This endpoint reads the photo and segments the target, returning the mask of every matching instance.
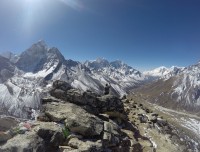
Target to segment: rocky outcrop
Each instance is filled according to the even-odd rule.
[[[64,89],[56,85],[50,92],[51,96],[43,99],[42,100],[45,116],[47,116],[49,120],[59,123],[60,122],[64,123],[72,133],[78,134],[83,136],[83,139],[71,138],[65,146],[71,146],[71,148],[78,149],[84,151],[83,149],[87,149],[86,151],[94,150],[97,151],[102,151],[107,149],[111,149],[121,146],[123,139],[127,137],[122,131],[121,133],[120,124],[127,122],[127,117],[123,105],[122,101],[118,98],[112,95],[100,96],[90,91],[82,92],[76,89]],[[120,120],[119,122],[115,119]]]
[[[142,104],[129,100],[124,97],[123,100],[111,95],[100,96],[90,91],[82,92],[80,90],[74,89],[64,82],[58,81],[54,83],[49,96],[47,96],[41,100],[42,106],[42,110],[37,121],[26,122],[25,128],[30,123],[30,127],[25,132],[18,132],[0,143],[0,151],[11,152],[32,151],[41,152],[118,152],[140,152],[159,151],[165,150],[170,147],[168,151],[172,151],[183,152],[187,147],[180,143],[180,138],[171,125],[156,113],[153,113],[152,109],[147,108]],[[156,137],[162,139],[163,141],[168,140],[170,142],[164,143],[163,148],[158,146],[154,140]],[[5,137],[6,132],[3,132]],[[15,128],[11,130],[17,130]]]
[[[31,151],[41,151],[38,149],[42,149],[42,151],[82,151],[86,152],[93,151],[115,151],[120,147],[130,147],[130,144],[125,144],[126,142],[129,143],[128,137],[125,133],[121,131],[123,124],[123,128],[126,128],[127,121],[127,117],[122,101],[116,97],[111,95],[100,96],[90,91],[83,92],[79,90],[71,88],[72,87],[65,82],[61,81],[55,81],[52,86],[53,86],[49,96],[44,97],[41,101],[42,105],[42,109],[41,113],[38,117],[38,121],[33,122],[29,122],[31,127],[22,132],[17,132],[15,136],[5,139],[6,143],[0,146],[0,150],[6,151],[26,151],[27,147]],[[23,138],[22,142],[18,145],[15,144],[11,145],[11,142],[16,143],[19,138]],[[36,145],[41,145],[39,147]]]
[[[25,134],[18,134],[14,137],[8,140],[5,144],[1,145],[0,146],[0,152],[31,152],[35,151],[39,152],[46,151],[47,149],[45,145],[45,144],[44,140],[37,135],[34,131],[30,131]]]
[[[75,132],[85,136],[91,136],[100,135],[103,129],[103,121],[96,116],[89,113],[87,113],[87,111],[81,108],[81,107],[71,103],[66,103],[50,102],[52,103],[47,103],[42,106],[45,108],[45,113],[50,120],[50,121],[59,122],[64,121],[65,123],[72,132]]]
[[[101,140],[94,141],[90,140],[81,140],[77,138],[73,138],[69,140],[68,145],[69,146],[72,148],[76,149],[78,151],[86,151],[91,152],[89,151],[101,152],[102,150],[103,144]]]
[[[1,121],[0,126],[0,131],[7,131],[11,128],[17,125],[19,122],[17,119],[10,117],[4,117],[0,118],[0,123]]]

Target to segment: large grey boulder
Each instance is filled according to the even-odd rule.
[[[1,132],[0,130],[0,143],[1,143],[5,142],[11,138],[13,137],[8,133],[10,132]]]
[[[19,122],[19,121],[14,118],[10,117],[3,117],[1,118],[0,119],[0,131],[6,131],[17,125]]]
[[[53,89],[60,89],[64,91],[66,91],[70,89],[72,89],[71,85],[68,83],[64,81],[59,80],[55,80],[57,81],[53,82]]]
[[[45,114],[49,117],[51,121],[59,122],[61,121],[65,121],[66,124],[70,130],[71,131],[86,136],[91,136],[100,135],[103,130],[103,121],[96,116],[89,113],[87,111],[76,105],[71,103],[66,103],[50,102],[52,103],[47,103],[43,105],[43,106],[45,110]]]
[[[37,126],[35,130],[40,137],[45,140],[45,142],[52,146],[53,147],[57,147],[64,142],[65,138],[63,133],[62,131],[62,127],[59,125],[53,122],[41,122],[40,121],[39,126]]]
[[[120,135],[122,134],[118,125],[111,121],[110,122],[104,121],[104,126],[103,139],[104,143],[107,147],[111,147],[116,146],[119,144],[121,139],[120,140]]]
[[[46,150],[45,143],[43,139],[38,136],[37,136],[35,132],[28,132],[25,134],[18,134],[12,138],[10,139],[4,144],[0,146],[0,152],[45,152]]]
[[[43,122],[37,121],[35,122],[27,122],[32,126],[29,131],[27,131],[23,134],[17,134],[6,141],[8,142],[2,143],[1,142],[0,151],[1,152],[57,152],[59,149],[59,145],[61,145],[64,143],[65,139],[64,135],[62,131],[62,125],[60,125],[54,122]]]
[[[89,91],[83,92],[77,89],[72,89],[64,91],[65,90],[59,89],[54,89],[50,91],[51,96],[55,97],[55,98],[63,100],[65,102],[70,102],[75,104],[78,105],[82,106],[82,108],[83,108],[88,112],[96,115],[100,113],[99,112],[97,105],[98,105],[97,94],[94,93]]]
[[[111,95],[106,95],[96,98],[99,100],[98,105],[98,106],[101,110],[99,111],[102,113],[109,111],[115,111],[123,113],[124,111],[124,107],[123,103],[120,99],[115,96]]]

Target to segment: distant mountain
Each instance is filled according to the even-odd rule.
[[[4,82],[14,75],[15,66],[9,61],[10,60],[2,56],[0,56],[0,83],[3,83]]]
[[[40,104],[40,98],[48,91],[51,86],[52,82],[56,80],[62,80],[67,82],[74,87],[79,89],[83,91],[90,90],[99,94],[103,94],[105,83],[111,83],[111,92],[117,96],[121,96],[127,93],[131,89],[139,85],[144,79],[142,73],[129,66],[121,61],[116,61],[110,62],[104,59],[99,58],[99,59],[92,61],[87,61],[83,63],[76,61],[68,59],[67,61],[56,47],[50,48],[46,45],[44,41],[39,41],[23,52],[18,56],[13,55],[17,58],[14,62],[10,60],[14,58],[12,54],[2,57],[1,62],[0,89],[1,87],[0,98],[0,106],[1,104],[0,113],[12,114],[16,116],[25,117],[25,112],[29,106],[39,110]],[[8,70],[10,73],[7,77]],[[7,73],[4,71],[7,70]]]
[[[161,68],[162,70],[155,70],[154,76],[156,75],[160,77],[160,79],[149,84],[143,86],[137,90],[139,92],[148,96],[148,100],[151,102],[156,103],[169,108],[186,110],[192,112],[200,114],[199,110],[200,106],[200,62],[198,63],[185,68],[169,68],[173,70],[164,69],[166,68]],[[161,71],[161,75],[159,72]]]
[[[181,67],[173,66],[171,68],[167,68],[164,66],[160,66],[162,67],[159,67],[149,71],[144,71],[143,74],[148,78],[160,79],[161,78],[167,79],[178,74],[185,69],[183,68],[185,67]]]
[[[16,63],[19,57],[19,56],[11,52],[7,51],[2,53],[1,52],[0,56],[7,58],[10,62],[15,63]]]
[[[65,60],[64,58],[57,48],[48,48],[44,41],[39,41],[38,43],[34,44],[28,49],[22,53],[19,57],[18,61],[16,62],[16,66],[21,70],[25,72],[39,73],[37,72],[42,71],[48,73],[47,71],[51,70],[57,67],[59,63],[65,62],[63,61]]]
[[[135,87],[144,80],[144,77],[141,72],[140,72],[129,66],[121,61],[116,60],[118,61],[108,62],[107,60],[98,58],[100,59],[98,59],[94,61],[86,61],[84,64],[87,68],[91,70],[91,76],[95,79],[97,79],[100,83],[104,85],[107,83],[111,83],[112,88],[116,93],[121,95],[126,94],[127,91],[134,87]]]

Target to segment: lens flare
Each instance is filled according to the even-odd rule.
[[[59,0],[62,2],[66,5],[76,10],[83,10],[84,8],[84,7],[80,1],[78,0]]]

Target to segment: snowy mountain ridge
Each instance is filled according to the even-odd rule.
[[[173,66],[169,68],[165,67],[166,66],[162,66],[160,67],[159,67],[149,71],[144,71],[143,74],[147,77],[161,78],[161,79],[165,78],[163,79],[167,79],[178,74],[185,69],[185,67],[181,67]]]
[[[185,68],[179,77],[177,77],[176,81],[174,83],[174,93],[178,95],[178,97],[177,99],[180,103],[184,98],[187,104],[192,103],[195,105],[200,106],[200,63],[197,63],[197,64],[189,66],[190,67]]]
[[[40,105],[40,98],[47,92],[53,81],[58,80],[62,80],[67,82],[74,87],[84,91],[91,90],[99,94],[103,94],[105,84],[110,82],[111,86],[111,92],[116,95],[121,96],[125,94],[132,88],[139,84],[144,78],[142,74],[138,71],[134,69],[126,64],[120,61],[116,61],[110,62],[104,59],[99,59],[92,61],[87,61],[83,63],[71,60],[66,60],[57,48],[54,47],[50,48],[46,45],[44,41],[40,41],[34,44],[29,48],[20,54],[13,63],[10,56],[1,57],[7,62],[6,66],[3,66],[5,62],[1,63],[1,72],[7,70],[11,73],[9,77],[4,73],[4,75],[0,75],[0,80],[3,79],[0,83],[0,113],[9,114],[22,117],[26,117],[24,113],[28,107],[32,107],[35,109],[39,109]],[[13,67],[10,70],[9,67]]]
[[[0,56],[0,113],[13,115],[22,117],[26,117],[24,113],[29,106],[39,110],[40,104],[40,98],[49,91],[52,83],[56,80],[62,80],[68,82],[72,86],[83,91],[90,90],[99,94],[104,94],[104,87],[106,83],[111,83],[111,93],[118,96],[122,96],[133,91],[131,90],[138,87],[142,84],[145,86],[145,82],[152,82],[149,88],[152,96],[153,93],[152,101],[157,102],[160,100],[162,105],[175,105],[184,109],[191,111],[196,109],[197,111],[200,104],[200,62],[185,68],[181,67],[176,67],[174,66],[170,68],[160,67],[152,71],[148,71],[143,73],[118,60],[110,62],[105,59],[101,58],[91,61],[86,61],[83,63],[64,58],[58,49],[54,47],[50,48],[46,45],[44,41],[40,41],[37,43],[33,44],[30,48],[23,52],[18,56],[14,55],[15,59],[13,60],[12,55]]]
[[[144,86],[139,89],[141,93],[143,93],[149,96],[149,101],[153,102],[166,107],[174,109],[184,110],[200,115],[199,111],[200,105],[200,63],[198,62],[199,63],[184,68],[180,67],[174,67],[167,69],[169,68],[162,67],[149,72],[144,73],[144,75],[148,76],[148,78],[152,77],[153,81],[149,84]]]

